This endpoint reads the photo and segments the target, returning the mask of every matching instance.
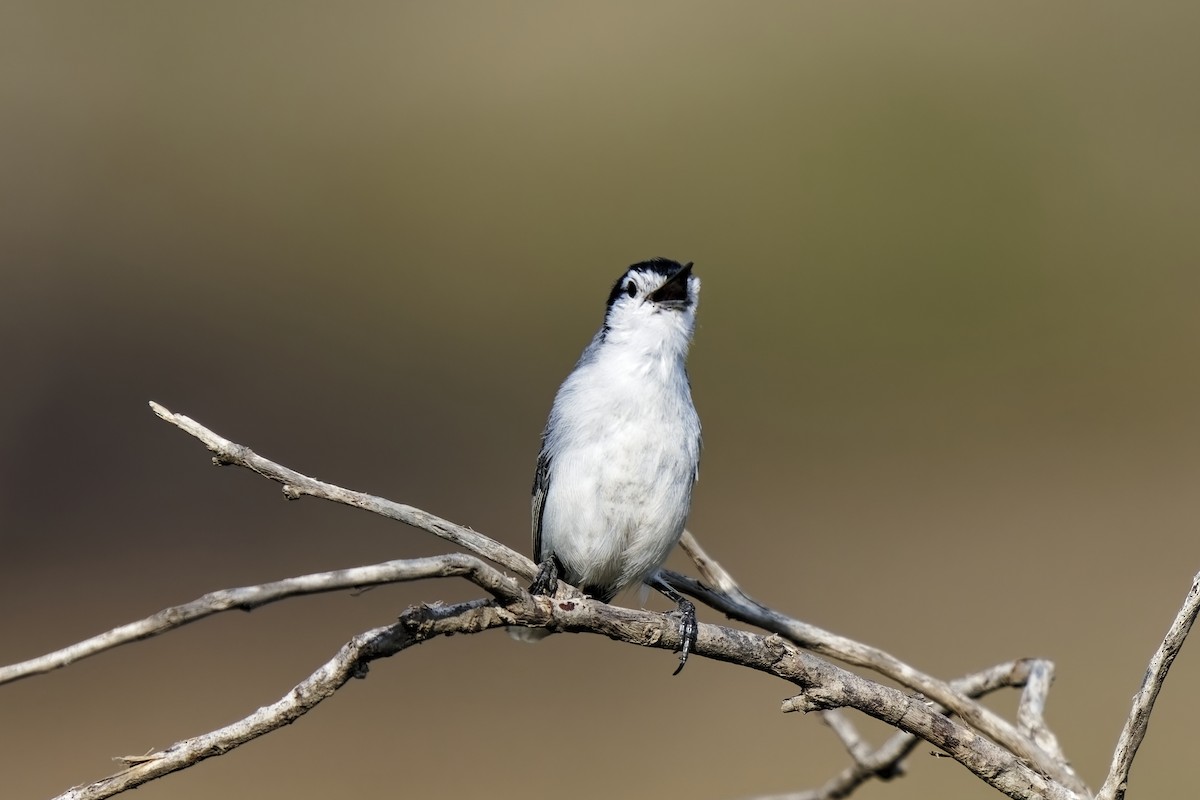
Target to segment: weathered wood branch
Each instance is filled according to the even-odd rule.
[[[372,565],[304,575],[263,584],[220,590],[208,593],[190,602],[166,608],[144,619],[129,623],[47,654],[8,666],[0,667],[0,684],[52,671],[119,646],[152,637],[215,614],[233,610],[249,611],[261,606],[296,596],[368,587],[427,578],[460,576],[474,567],[457,556],[407,560],[395,560]]]
[[[1064,760],[1052,757],[997,714],[957,692],[947,684],[921,672],[889,654],[781,614],[754,601],[720,565],[701,548],[691,533],[685,533],[682,544],[713,589],[670,571],[666,575],[676,588],[737,619],[773,632],[809,650],[855,665],[873,669],[945,706],[973,726],[1061,783],[1086,794],[1087,789]],[[292,499],[307,495],[361,508],[432,533],[530,579],[536,573],[534,562],[487,536],[415,508],[314,479],[262,457],[249,448],[226,439],[193,420],[152,402],[150,407],[160,417],[200,440],[214,455],[214,463],[242,466],[284,485],[284,494]]]
[[[1142,684],[1133,701],[1132,709],[1119,737],[1110,771],[1098,795],[1096,800],[1123,800],[1132,763],[1147,731],[1154,704],[1170,669],[1200,611],[1200,574],[1197,574],[1181,608],[1160,645],[1151,658]]]
[[[1054,665],[1038,658],[1014,661],[948,683],[925,674],[885,652],[809,625],[756,602],[688,532],[681,543],[700,573],[700,580],[666,572],[670,584],[731,617],[766,631],[769,635],[702,623],[693,654],[776,675],[800,690],[783,703],[783,711],[818,711],[845,746],[853,763],[818,789],[785,796],[791,800],[827,800],[846,796],[869,778],[889,779],[903,773],[903,762],[920,739],[929,742],[965,766],[986,783],[1015,799],[1084,800],[1093,796],[1072,769],[1044,718]],[[453,605],[417,605],[406,610],[397,623],[356,635],[327,662],[283,697],[232,724],[142,756],[124,758],[128,767],[116,775],[67,791],[60,798],[99,800],[218,755],[296,720],[354,677],[365,677],[370,661],[397,654],[415,643],[451,634],[471,634],[504,626],[544,627],[550,631],[599,634],[624,643],[677,650],[681,640],[676,617],[598,603],[561,583],[554,598],[530,595],[516,578],[506,575],[487,561],[528,580],[536,570],[531,560],[489,537],[416,508],[319,481],[271,461],[153,402],[154,413],[203,442],[214,454],[214,463],[239,465],[280,483],[287,498],[313,496],[361,508],[432,533],[470,552],[338,570],[214,592],[45,655],[0,669],[0,684],[43,673],[130,642],[154,636],[222,611],[253,608],[293,596],[422,579],[460,577],[483,589],[489,597]],[[1132,760],[1142,740],[1158,692],[1200,609],[1200,574],[1151,664],[1119,741],[1112,768],[1097,800],[1123,800]],[[854,708],[899,730],[880,747],[872,750],[840,709]],[[1003,687],[1024,687],[1015,725],[976,702],[974,698]],[[903,690],[882,685],[828,662],[820,655],[874,671],[899,683]]]
[[[537,597],[529,595],[518,583],[472,555],[456,554],[421,560],[421,567],[406,571],[406,579],[460,575],[483,588],[494,598],[453,605],[420,605],[405,610],[398,624],[365,632],[351,640],[330,660],[281,699],[226,727],[177,743],[161,751],[130,759],[133,763],[123,772],[61,794],[61,800],[100,800],[230,750],[297,719],[354,677],[365,677],[369,661],[395,654],[416,643],[451,634],[472,634],[502,626],[521,625],[546,628],[556,632],[594,633],[634,645],[676,650],[682,642],[674,615],[622,608],[583,597]],[[792,710],[852,707],[938,746],[992,786],[1019,800],[1070,800],[1075,794],[1029,768],[1010,752],[941,714],[923,699],[872,682],[803,651],[778,637],[701,623],[694,655],[731,663],[777,676],[800,688],[800,694],[785,703]]]
[[[702,577],[701,581],[670,571],[666,571],[666,578],[677,590],[686,593],[735,619],[775,633],[808,650],[852,665],[871,669],[929,698],[960,717],[982,733],[1017,754],[1039,770],[1084,796],[1090,796],[1090,792],[1062,755],[1049,752],[1010,723],[945,682],[925,674],[888,653],[793,618],[767,607],[750,597],[724,568],[704,550],[690,533],[686,532],[680,544],[697,565]]]
[[[199,440],[214,454],[213,461],[219,465],[238,465],[283,485],[283,493],[291,500],[307,495],[363,509],[426,531],[474,553],[528,579],[536,575],[536,565],[528,558],[487,536],[419,509],[372,495],[347,489],[309,477],[258,455],[248,447],[232,442],[185,416],[174,414],[158,403],[151,402],[150,406],[156,415]]]

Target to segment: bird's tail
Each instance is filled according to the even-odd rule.
[[[532,628],[517,626],[508,626],[506,629],[512,639],[519,641],[531,643],[536,642],[550,635],[552,631],[542,628]]]

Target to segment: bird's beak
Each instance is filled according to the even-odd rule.
[[[688,285],[688,279],[691,274],[693,262],[688,262],[665,281],[663,285],[648,296],[653,302],[667,307],[680,309],[685,308],[689,304]]]

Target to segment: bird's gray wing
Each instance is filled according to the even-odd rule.
[[[549,469],[550,465],[550,458],[543,441],[543,447],[538,456],[532,492],[533,555],[535,562],[541,563],[545,557],[542,552],[542,528],[544,507],[550,479]]]
[[[699,478],[699,471],[700,455],[703,449],[703,431],[698,415],[696,418],[697,426],[695,435],[697,458],[693,476],[693,483],[698,482]],[[691,397],[691,386],[690,375],[685,368],[684,373],[687,388],[689,401]]]

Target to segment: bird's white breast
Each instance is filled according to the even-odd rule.
[[[614,592],[643,581],[659,568],[680,537],[686,520],[699,458],[700,430],[680,355],[663,352],[648,354],[642,349],[600,346],[591,362],[581,363],[559,390],[552,413],[553,436],[545,442],[553,476],[548,489],[542,520],[542,550],[555,553],[566,567],[568,582],[610,589]]]

